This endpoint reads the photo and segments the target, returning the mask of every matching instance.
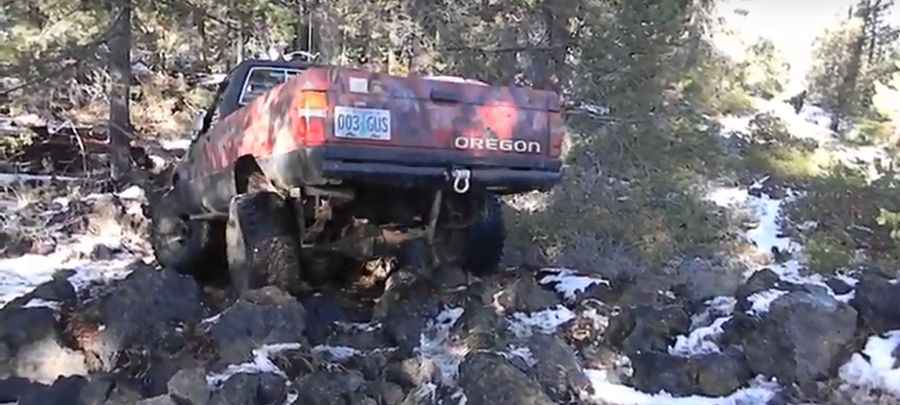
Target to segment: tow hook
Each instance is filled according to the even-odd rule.
[[[453,189],[456,193],[461,194],[465,194],[469,190],[470,186],[471,170],[467,169],[452,169],[451,175],[453,182]]]

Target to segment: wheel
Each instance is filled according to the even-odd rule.
[[[492,194],[484,194],[478,197],[471,197],[482,199],[482,201],[472,201],[478,210],[472,223],[463,228],[447,227],[442,230],[439,228],[440,237],[437,242],[437,253],[439,262],[458,265],[470,273],[481,276],[492,274],[498,271],[503,252],[505,237],[505,227],[503,219],[502,204],[499,198]]]
[[[226,228],[227,257],[229,273],[233,287],[239,293],[271,284],[291,293],[300,287],[300,274],[301,270],[300,247],[293,210],[286,200],[277,193],[266,191],[236,195],[230,202],[229,218]]]
[[[179,273],[193,276],[202,281],[211,281],[219,275],[223,265],[224,243],[223,230],[220,225],[209,221],[191,221],[183,210],[172,189],[162,196],[152,209],[151,218],[151,242],[157,261],[165,267],[171,268]]]
[[[463,261],[463,268],[473,274],[481,276],[496,273],[499,269],[499,265],[503,252],[506,234],[501,201],[496,195],[486,194],[478,220],[465,231]]]

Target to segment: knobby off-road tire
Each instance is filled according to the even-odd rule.
[[[499,264],[503,254],[506,232],[503,217],[502,202],[499,197],[493,194],[485,194],[484,201],[478,220],[465,231],[465,240],[463,250],[463,265],[464,269],[475,275],[482,276],[493,274],[499,271]]]
[[[290,292],[299,287],[301,267],[300,254],[300,245],[292,210],[289,203],[277,193],[266,191],[236,195],[231,201],[226,232],[228,267],[232,285],[238,293],[270,285],[276,286]]]
[[[174,270],[181,274],[190,275],[201,281],[212,281],[222,274],[224,262],[224,230],[221,224],[208,221],[197,221],[188,219],[188,214],[182,209],[172,189],[162,196],[152,209],[151,218],[151,243],[157,261],[163,266]]]

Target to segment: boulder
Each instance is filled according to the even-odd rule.
[[[158,396],[141,400],[136,402],[136,405],[179,405],[173,398],[168,395],[160,395]]]
[[[168,270],[158,271],[149,266],[141,265],[122,281],[116,284],[109,294],[91,304],[75,315],[69,325],[73,336],[79,346],[97,360],[96,369],[109,370],[113,367],[119,352],[129,347],[142,346],[153,348],[162,345],[183,345],[183,337],[176,327],[199,322],[202,318],[201,296],[199,287],[193,278]]]
[[[561,300],[554,292],[550,291],[539,285],[532,273],[515,273],[514,274],[498,276],[499,283],[484,289],[482,301],[491,303],[496,308],[508,314],[518,312],[530,313],[540,311],[561,304]]]
[[[220,389],[214,392],[209,402],[210,405],[283,405],[287,396],[286,384],[284,378],[272,373],[260,373],[254,374],[240,373],[232,376],[225,381]]]
[[[386,381],[395,383],[407,389],[423,385],[432,382],[440,381],[440,371],[437,366],[432,360],[423,358],[417,356],[388,364],[384,372],[384,376]]]
[[[858,311],[862,326],[867,329],[869,334],[883,333],[892,330],[900,329],[900,284],[881,275],[872,273],[864,273],[856,287],[855,295],[850,304]]]
[[[0,403],[13,403],[21,398],[29,395],[38,390],[43,390],[47,388],[47,386],[30,380],[26,378],[18,377],[9,377],[0,379]]]
[[[365,380],[360,372],[353,370],[346,371],[318,371],[304,377],[297,382],[297,385],[302,388],[299,396],[293,405],[316,404],[345,404],[344,397],[350,394],[361,390],[364,386]]]
[[[367,392],[369,396],[377,400],[380,404],[387,405],[399,405],[404,400],[405,396],[403,389],[400,385],[386,381],[380,381],[368,385]]]
[[[384,332],[396,347],[397,345],[403,355],[411,355],[420,342],[420,337],[429,320],[436,316],[440,310],[439,295],[420,277],[403,268],[391,274],[387,282],[387,286],[375,309],[375,319],[384,325]]]
[[[780,382],[806,384],[830,377],[847,356],[847,347],[856,332],[857,312],[850,306],[834,299],[823,287],[805,286],[803,290],[791,292],[778,298],[771,304],[769,312],[760,320],[748,319],[734,323],[742,330],[735,331],[744,349],[749,366],[754,373],[778,377]]]
[[[563,340],[556,336],[543,334],[535,334],[529,338],[525,345],[533,363],[530,368],[528,373],[536,379],[543,388],[545,393],[553,400],[559,402],[564,402],[576,397],[578,393],[586,389],[591,383],[580,367],[574,350],[566,344]]]
[[[631,381],[635,387],[643,391],[653,393],[664,391],[680,396],[699,395],[718,397],[725,396],[737,390],[753,377],[741,351],[732,349],[722,353],[712,353],[689,358],[673,356],[662,352],[644,352],[631,356],[634,373]]]
[[[260,290],[249,291],[230,307],[223,311],[218,319],[210,328],[209,332],[218,351],[221,364],[241,363],[250,359],[252,351],[265,344],[303,342],[306,323],[306,311],[298,301],[288,294],[274,287],[267,287]]]
[[[191,405],[205,405],[209,402],[210,396],[210,390],[206,378],[206,371],[202,368],[181,369],[167,382],[168,393],[179,402]]]
[[[744,279],[743,273],[747,270],[746,266],[735,261],[724,257],[707,258],[696,257],[683,260],[675,270],[675,277],[679,283],[673,288],[678,296],[685,297],[690,303],[699,303],[718,296],[733,296]]]
[[[513,366],[502,356],[486,352],[474,352],[467,355],[460,367],[459,385],[463,388],[469,403],[474,404],[519,405],[550,405],[554,403],[535,382],[524,373]]]
[[[668,347],[674,343],[675,336],[688,333],[690,325],[690,319],[683,306],[677,305],[653,306],[643,305],[626,308],[610,320],[610,324],[605,333],[606,340],[615,347],[623,349],[627,354],[645,351],[666,351]]]
[[[56,380],[48,387],[35,390],[18,399],[18,405],[72,405],[73,399],[78,398],[87,381],[83,376],[72,376],[70,377],[61,377]]]

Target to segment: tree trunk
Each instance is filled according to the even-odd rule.
[[[130,116],[129,93],[131,77],[131,63],[130,59],[131,41],[131,0],[118,0],[111,4],[112,15],[117,16],[114,21],[108,45],[110,50],[108,64],[111,80],[108,97],[110,105],[108,128],[111,150],[111,159],[112,179],[117,180],[121,179],[131,171],[130,142],[130,135],[132,131]]]

